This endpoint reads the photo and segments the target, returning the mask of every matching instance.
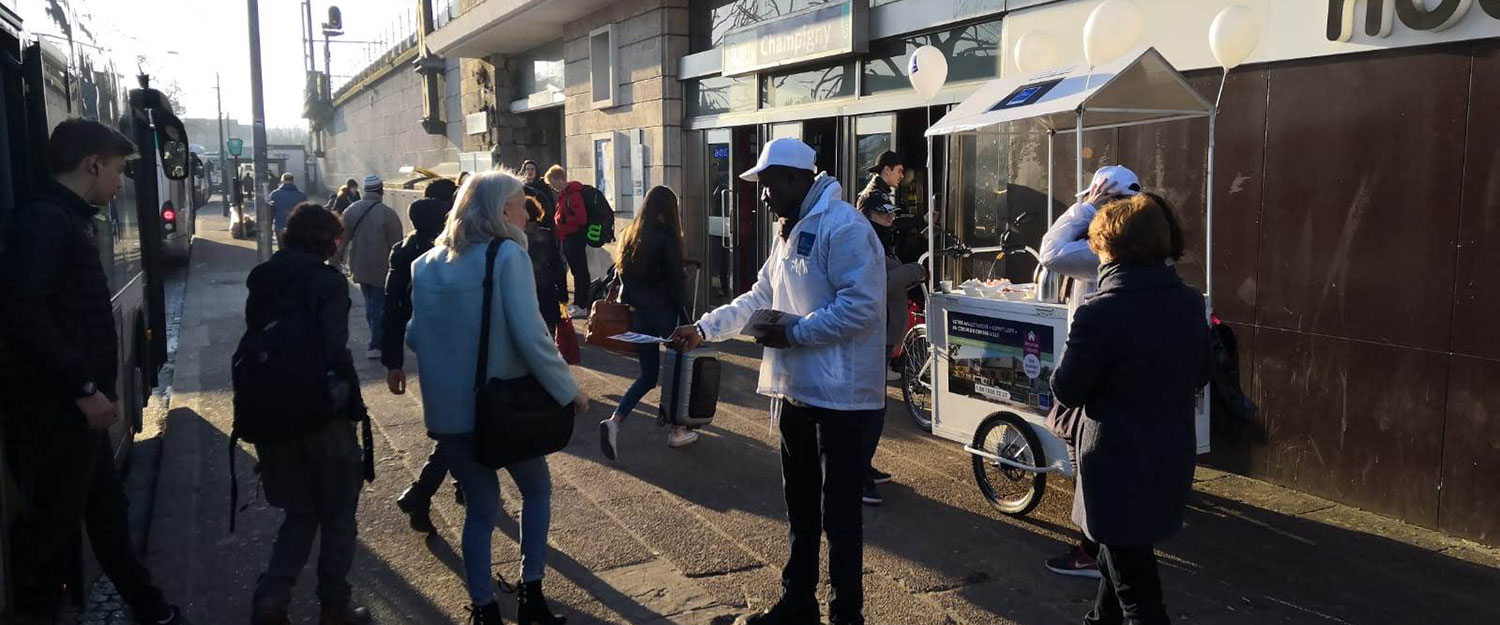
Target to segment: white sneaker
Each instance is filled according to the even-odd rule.
[[[570,318],[578,319],[587,318],[589,313],[590,312],[576,305],[569,305],[568,310]]]
[[[886,382],[893,382],[902,380],[902,375],[898,372],[888,369],[887,368]]]
[[[670,448],[680,448],[691,444],[697,441],[700,436],[698,432],[684,428],[674,427],[669,435],[667,443]]]
[[[366,353],[366,358],[373,360],[379,360],[382,356],[381,350],[377,349],[369,349]]]
[[[617,460],[617,442],[619,427],[619,422],[612,417],[599,422],[600,433],[600,442],[603,455],[608,459],[612,461]]]

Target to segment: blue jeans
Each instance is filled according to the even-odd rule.
[[[640,344],[636,346],[640,369],[640,374],[623,396],[615,413],[622,419],[629,416],[639,401],[658,384],[660,372],[660,346],[654,344]],[[631,329],[636,332],[664,337],[669,335],[676,326],[678,315],[675,311],[663,308],[637,308],[632,310]]]
[[[372,350],[379,349],[381,345],[381,337],[383,324],[384,287],[376,285],[360,284],[360,289],[364,300],[366,316],[371,336],[367,349]]]
[[[467,584],[473,605],[484,605],[495,601],[495,587],[491,577],[491,557],[492,533],[501,508],[498,477],[497,472],[479,464],[476,459],[475,440],[472,434],[438,435],[438,451],[447,461],[450,470],[459,483],[465,495],[466,511],[461,547]],[[544,456],[506,467],[522,494],[523,504],[520,524],[521,564],[521,579],[522,583],[542,580],[545,571],[550,514],[551,483],[549,470]]]

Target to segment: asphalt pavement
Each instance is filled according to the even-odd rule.
[[[738,341],[720,345],[725,371],[718,416],[695,445],[673,451],[653,419],[658,394],[650,393],[620,434],[620,460],[611,463],[600,454],[595,423],[608,415],[636,372],[635,360],[586,347],[575,375],[594,402],[567,449],[550,457],[554,489],[550,560],[545,586],[555,609],[568,613],[570,623],[730,623],[737,614],[769,605],[779,594],[779,570],[787,552],[777,444],[767,414],[768,400],[753,393],[760,349]],[[1500,611],[1490,595],[1500,584],[1500,552],[1249,479],[1205,469],[1200,474],[1185,529],[1159,548],[1169,609],[1175,621],[1191,623],[1498,623]],[[1041,562],[1065,549],[1073,534],[1068,519],[1071,484],[1053,479],[1042,505],[1027,518],[1009,518],[991,508],[976,489],[968,456],[958,446],[918,431],[905,417],[894,386],[877,466],[895,475],[881,507],[865,507],[867,617],[870,623],[1051,625],[1078,622],[1094,596],[1095,582],[1050,576]],[[164,418],[147,557],[159,580],[195,623],[245,622],[254,580],[265,565],[279,516],[256,492],[253,447],[229,445],[230,399],[229,357],[243,329],[244,279],[256,260],[252,242],[232,240],[218,215],[203,215],[186,285],[170,406]],[[434,504],[435,536],[412,533],[393,502],[414,476],[432,446],[423,429],[417,377],[404,397],[386,392],[382,367],[355,351],[375,425],[378,479],[361,493],[359,548],[352,577],[356,601],[371,608],[378,623],[467,623],[458,552],[463,511],[445,485]],[[518,575],[518,493],[509,478],[501,479],[505,505],[494,547],[496,571],[513,580]],[[316,611],[310,568],[295,591],[294,622],[313,622]],[[245,506],[238,514],[236,532],[228,531],[231,453]],[[356,291],[351,344],[358,349],[369,335]],[[507,618],[514,614],[513,598],[501,596]]]

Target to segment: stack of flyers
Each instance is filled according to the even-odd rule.
[[[799,316],[781,311],[770,309],[761,309],[754,312],[742,332],[746,336],[759,339],[767,335],[769,327],[777,325],[790,326],[801,320]]]

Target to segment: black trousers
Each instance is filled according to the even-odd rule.
[[[166,603],[131,544],[128,523],[128,502],[113,461],[108,433],[87,429],[82,415],[69,399],[47,399],[24,406],[6,406],[6,453],[22,499],[22,513],[10,530],[15,608],[24,616],[53,614],[66,599],[62,586],[67,582],[77,588],[81,548],[81,530],[85,528],[96,560],[124,599],[140,617],[165,614]]]
[[[581,308],[588,308],[591,303],[589,296],[590,284],[591,280],[588,266],[586,233],[580,231],[570,235],[562,240],[562,252],[565,260],[570,269],[574,282],[574,289],[575,293],[573,303]]]
[[[430,502],[440,487],[444,478],[450,472],[447,458],[438,453],[436,441],[426,461],[420,469],[417,479],[412,483],[410,489],[420,498],[415,502],[419,508],[426,509],[430,508]],[[453,482],[455,490],[460,490],[456,477]]]
[[[1100,544],[1098,555],[1099,566],[1102,577],[1094,607],[1084,618],[1085,625],[1164,625],[1170,622],[1164,604],[1157,563],[1153,547],[1129,547]]]
[[[862,625],[863,590],[862,585],[862,508],[859,494],[869,465],[865,441],[869,420],[879,418],[880,411],[844,411],[797,406],[783,399],[779,405],[784,495],[788,509],[790,556],[782,572],[783,602],[818,615],[816,599],[821,535],[827,533],[829,546],[830,616],[834,625]]]

